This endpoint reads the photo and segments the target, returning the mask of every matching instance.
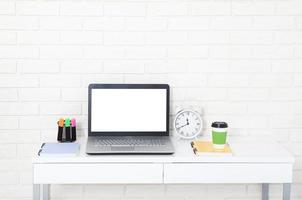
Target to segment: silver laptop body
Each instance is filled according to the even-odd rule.
[[[170,99],[169,101],[170,92],[169,85],[165,84],[89,84],[88,111],[88,139],[86,149],[86,154],[170,154],[174,153],[174,148],[169,136],[169,109]]]

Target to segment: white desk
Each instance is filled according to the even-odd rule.
[[[279,144],[271,142],[263,142],[247,140],[243,138],[229,140],[234,156],[195,156],[192,152],[189,142],[185,141],[174,140],[174,144],[176,151],[174,155],[106,155],[90,156],[85,154],[85,139],[81,143],[81,152],[79,156],[75,157],[59,157],[47,158],[35,157],[33,161],[33,181],[34,187],[33,200],[49,200],[49,185],[52,184],[168,184],[211,183],[255,183],[262,184],[262,200],[268,200],[269,183],[279,183],[283,184],[283,200],[290,200],[290,188],[292,180],[292,171],[294,160],[293,156]]]

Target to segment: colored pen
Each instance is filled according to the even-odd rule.
[[[71,120],[71,130],[72,134],[71,139],[72,143],[74,141],[76,141],[76,119],[74,118],[72,119]]]
[[[57,141],[62,142],[63,138],[63,133],[64,123],[64,119],[60,118],[62,119],[59,119],[58,123],[57,121],[58,127],[58,132]]]
[[[71,119],[67,118],[65,120],[65,137],[66,135],[65,139],[67,139],[64,141],[71,141],[70,130],[70,120]]]

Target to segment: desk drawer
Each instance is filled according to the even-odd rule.
[[[86,184],[93,183],[114,183],[118,184],[129,183],[163,183],[163,164],[126,164],[116,163],[114,164],[34,164],[34,184],[72,184],[79,183],[77,184],[86,183]]]
[[[202,164],[196,163],[191,164],[164,164],[164,183],[277,183],[292,182],[292,164],[278,164],[280,163],[266,164],[259,163],[251,164],[236,164],[228,163],[224,164],[216,163],[206,163]]]

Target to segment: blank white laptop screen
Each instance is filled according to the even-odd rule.
[[[96,132],[161,132],[166,131],[166,114],[167,110],[166,106],[167,98],[167,89],[92,89],[91,96],[91,131]]]

